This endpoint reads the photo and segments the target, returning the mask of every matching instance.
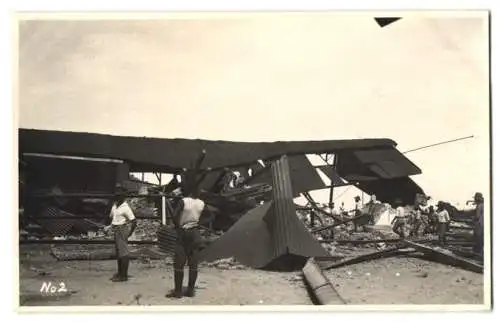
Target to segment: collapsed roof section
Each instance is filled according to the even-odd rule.
[[[19,129],[19,152],[24,153],[48,153],[79,156],[120,159],[128,163],[132,172],[153,172],[176,173],[183,169],[193,167],[193,158],[203,150],[207,151],[201,167],[216,169],[251,165],[260,160],[270,160],[278,158],[282,155],[298,155],[328,153],[336,153],[339,159],[338,166],[340,175],[346,179],[350,176],[366,176],[376,178],[390,179],[398,177],[404,177],[421,173],[420,169],[395,149],[396,143],[389,139],[366,139],[315,141],[261,142],[256,143],[179,139],[169,139],[117,136],[89,133],[26,129]]]
[[[212,261],[224,258],[233,257],[243,264],[256,268],[282,269],[286,267],[297,265],[299,267],[303,266],[308,257],[325,256],[330,255],[311,234],[296,215],[293,200],[293,194],[291,170],[287,156],[282,156],[279,160],[273,161],[271,172],[271,182],[273,186],[273,201],[257,207],[247,213],[239,220],[223,235],[200,254],[200,258],[205,261]]]

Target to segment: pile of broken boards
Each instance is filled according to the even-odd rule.
[[[380,227],[366,226],[366,232],[349,232],[339,229],[334,232],[333,239],[325,239],[320,235],[316,234],[317,239],[331,252],[333,258],[315,258],[320,268],[324,270],[331,269],[377,259],[396,256],[409,257],[417,257],[458,267],[478,273],[483,273],[483,258],[471,250],[473,244],[470,230],[465,229],[457,224],[447,232],[447,241],[440,245],[435,235],[427,235],[419,237],[411,237],[402,239],[391,230],[391,226]]]

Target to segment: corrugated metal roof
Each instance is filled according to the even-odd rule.
[[[395,179],[386,179],[363,181],[359,181],[358,186],[360,189],[370,194],[375,194],[378,200],[383,202],[392,203],[399,197],[405,204],[414,204],[416,193],[424,193],[422,189],[410,178],[397,178]]]
[[[292,190],[295,197],[299,195],[303,192],[314,190],[322,189],[326,187],[326,185],[308,159],[305,155],[294,155],[287,158],[289,166],[289,171],[291,178]],[[273,181],[271,171],[267,170],[264,174],[254,181],[273,185]]]
[[[325,166],[320,166],[319,169],[332,181],[334,186],[344,185],[344,181],[342,179],[338,174],[336,171],[334,171],[331,165],[323,165]]]
[[[290,177],[290,170],[286,156],[272,163],[273,181],[273,201],[253,209],[246,214],[239,220],[222,236],[199,255],[202,259],[208,261],[224,258],[233,257],[243,264],[258,268],[262,268],[290,256],[306,258],[317,256],[328,256],[328,252],[317,242],[297,216],[295,212],[295,206],[293,202],[293,194]]]
[[[25,129],[19,129],[19,152],[63,154],[68,155],[111,158],[127,161],[130,165],[132,172],[141,172],[156,171],[171,172],[178,171],[183,168],[189,168],[198,154],[204,149],[207,153],[202,165],[203,169],[209,167],[214,168],[233,167],[250,164],[259,159],[266,160],[276,158],[284,154],[292,155],[301,154],[334,152],[344,150],[381,148],[392,149],[397,145],[394,141],[387,139],[331,140],[326,141],[262,142],[257,143],[179,139],[168,139],[114,136],[101,134]],[[420,173],[418,168],[412,171]]]

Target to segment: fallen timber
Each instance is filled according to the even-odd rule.
[[[305,265],[302,270],[305,279],[307,283],[318,302],[322,305],[335,305],[346,304],[346,302],[340,295],[336,290],[333,285],[325,276],[321,268],[317,264],[313,258],[310,258]]]
[[[346,244],[361,245],[366,244],[387,243],[397,243],[402,241],[404,239],[398,238],[383,238],[385,239],[381,239],[359,240],[336,240],[330,239],[320,240],[321,243],[331,243],[333,242],[337,244]],[[438,239],[421,238],[423,239],[409,239],[418,242],[432,242]]]
[[[408,240],[401,241],[408,246],[416,249],[429,256],[446,264],[462,267],[462,268],[478,273],[483,273],[483,266],[475,262],[461,256],[454,254],[450,251],[433,248],[428,246],[419,244]]]
[[[335,220],[339,220],[337,217],[330,213],[329,213],[323,209],[319,208],[317,205],[317,204],[309,193],[305,192],[303,195],[311,206],[312,209],[317,211],[328,217],[329,217]]]
[[[326,230],[342,225],[350,222],[363,217],[367,216],[367,214],[362,214],[355,216],[339,222],[335,223],[334,224],[322,227],[319,227],[315,229],[311,230],[311,233],[318,233],[322,231]]]
[[[400,239],[400,245],[404,245],[409,248],[412,248],[421,253],[426,257],[435,261],[445,264],[459,267],[478,273],[483,273],[483,266],[478,263],[453,253],[451,250],[434,248],[409,239]],[[393,232],[389,230],[385,230],[385,227],[380,227],[374,226],[369,228],[370,231],[378,231],[383,236],[387,237],[394,236]],[[451,245],[456,246],[460,244],[464,244],[468,245],[472,243],[468,242],[458,241],[447,241],[444,246]],[[375,256],[376,252],[372,254]]]
[[[323,270],[327,270],[343,266],[355,264],[362,262],[391,256],[411,253],[415,252],[415,248],[408,248],[404,245],[397,245],[399,246],[390,247],[385,249],[364,254],[348,258],[332,263],[322,262],[321,266]]]

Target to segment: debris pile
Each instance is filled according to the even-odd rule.
[[[127,201],[135,215],[141,217],[153,217],[157,216],[161,212],[155,206],[154,202],[150,200],[143,198],[131,198],[127,200]]]
[[[241,270],[248,269],[250,268],[238,262],[234,257],[229,257],[231,258],[225,258],[216,260],[212,262],[206,262],[202,264],[207,267],[212,267],[220,269],[229,270]]]
[[[146,240],[157,241],[157,233],[161,225],[161,221],[157,220],[137,219],[137,227],[132,235],[129,240],[134,241],[142,241]]]

